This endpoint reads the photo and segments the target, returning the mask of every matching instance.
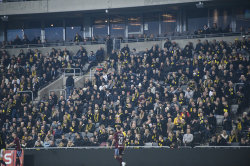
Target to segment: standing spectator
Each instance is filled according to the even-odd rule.
[[[70,95],[70,91],[72,90],[73,91],[74,84],[74,80],[72,76],[70,75],[66,80],[66,84],[67,96],[67,100],[69,95]]]
[[[183,142],[185,146],[190,146],[193,140],[193,134],[190,133],[190,129],[187,129],[187,134],[184,134],[183,138]]]
[[[112,43],[113,45],[112,39],[111,41],[109,34],[106,39],[107,50],[107,54],[110,54],[112,50]]]
[[[230,116],[229,117],[228,112],[226,112],[225,111],[224,116],[222,123],[223,125],[223,129],[224,131],[225,129],[228,136],[231,132],[232,128],[232,120]]]
[[[103,61],[104,59],[104,52],[102,48],[100,47],[102,46],[100,46],[96,53],[96,56],[97,62]]]
[[[93,52],[92,50],[90,53],[90,57],[89,55],[88,60],[89,65],[88,70],[92,67],[96,65],[96,57]]]
[[[170,39],[166,38],[166,42],[164,44],[164,48],[168,48],[167,49],[169,52],[169,48],[170,48],[172,44],[169,40]]]

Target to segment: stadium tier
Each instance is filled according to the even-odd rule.
[[[114,1],[98,3],[94,6],[90,2],[72,0],[72,6],[65,2],[54,8],[50,6],[58,4],[58,0],[29,2],[4,0],[0,2],[0,42],[0,124],[2,128],[0,134],[0,163],[4,165],[9,161],[8,156],[12,156],[10,165],[44,165],[43,161],[35,157],[43,153],[49,160],[60,159],[55,154],[65,156],[68,148],[69,156],[79,156],[73,151],[80,148],[86,155],[74,164],[79,166],[84,161],[88,165],[103,165],[113,165],[113,161],[105,162],[110,148],[115,147],[114,156],[121,166],[130,165],[152,165],[153,157],[161,164],[165,158],[158,158],[164,153],[170,155],[169,149],[179,148],[183,156],[199,156],[201,151],[207,155],[216,157],[221,152],[217,149],[211,155],[209,149],[230,147],[230,152],[222,151],[230,157],[234,149],[242,160],[239,164],[244,165],[246,160],[241,154],[250,148],[250,111],[249,107],[250,97],[250,25],[249,8],[250,2],[229,0],[225,6],[225,0],[211,1],[187,1],[183,0],[176,2],[138,0],[135,4],[128,5]],[[142,155],[148,156],[144,163],[135,161],[135,148]],[[98,149],[96,156],[102,156],[99,160],[93,161],[93,152]],[[61,159],[59,165],[69,165],[68,161]],[[124,149],[128,149],[129,155],[123,159]],[[194,158],[193,166],[203,162]],[[24,10],[12,10],[17,5]],[[173,165],[180,165],[185,163],[181,160]],[[210,161],[200,157],[210,166]],[[217,165],[222,165],[222,160],[218,160]],[[83,9],[77,8],[84,2]],[[230,164],[233,159],[228,159],[226,163]],[[68,10],[61,6],[69,5]],[[48,152],[38,150],[51,149]],[[89,3],[89,10],[85,9]],[[177,160],[174,156],[171,161]],[[27,9],[32,6],[33,10]],[[177,153],[173,150],[172,155]],[[152,153],[157,154],[156,158]]]

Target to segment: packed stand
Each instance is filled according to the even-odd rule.
[[[28,91],[32,91],[35,99],[39,90],[42,86],[47,85],[53,81],[59,76],[60,72],[73,73],[73,70],[66,68],[80,68],[75,72],[80,72],[85,64],[89,64],[88,66],[96,65],[99,60],[103,59],[104,53],[101,47],[97,50],[95,54],[91,51],[88,57],[86,50],[82,46],[72,57],[66,48],[62,51],[59,49],[57,50],[53,48],[51,52],[44,55],[37,49],[33,50],[29,49],[26,54],[21,48],[19,55],[14,55],[10,56],[6,50],[0,51],[1,66],[0,79],[1,77],[0,94],[0,105],[1,103],[0,112],[0,124],[2,127],[2,131],[6,138],[7,145],[13,141],[11,135],[12,132],[16,131],[20,140],[22,141],[23,145],[28,145],[22,147],[46,146],[46,138],[50,139],[49,145],[53,145],[50,141],[54,140],[54,133],[53,128],[49,128],[47,124],[51,124],[54,117],[55,106],[58,102],[53,95],[55,93],[52,92],[53,99],[51,99],[51,95],[47,100],[43,99],[39,102],[38,106],[32,105],[32,96],[31,92],[25,92]],[[39,140],[41,141],[39,145]]]
[[[127,45],[117,52],[112,51],[109,60],[105,61],[104,66],[99,65],[95,74],[91,81],[87,78],[84,87],[74,87],[71,93],[69,88],[66,100],[63,95],[58,98],[53,91],[48,99],[44,98],[40,101],[37,107],[24,106],[19,118],[6,119],[3,124],[3,132],[6,133],[7,141],[10,139],[8,134],[16,129],[23,143],[23,147],[57,147],[106,146],[111,144],[116,125],[121,125],[126,139],[126,146],[137,146],[152,145],[176,147],[181,146],[193,146],[208,143],[212,146],[226,146],[238,142],[242,146],[249,145],[250,129],[250,114],[244,111],[249,105],[249,97],[250,65],[246,55],[249,55],[250,38],[243,38],[227,44],[222,39],[218,42],[214,40],[211,44],[205,40],[203,44],[199,39],[195,47],[189,42],[183,49],[179,48],[177,43],[166,39],[163,49],[155,45],[139,54],[135,49],[130,50]],[[217,132],[218,117],[222,117],[220,122],[223,129],[222,134]],[[238,109],[234,114],[231,110],[232,105],[237,105]],[[240,87],[234,89],[236,83],[242,83]],[[2,116],[4,113],[5,105],[2,103]],[[237,120],[232,120],[235,116]],[[236,126],[234,130],[232,124]],[[88,59],[90,63],[92,58]]]

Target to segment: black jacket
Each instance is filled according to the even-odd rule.
[[[227,118],[224,117],[222,121],[223,126],[223,130],[230,131],[232,130],[232,120],[230,116],[226,117]],[[225,122],[223,121],[226,120]]]
[[[73,80],[72,76],[69,76],[66,80],[66,87],[69,86],[73,86],[74,88],[74,78]]]

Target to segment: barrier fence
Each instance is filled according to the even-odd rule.
[[[218,148],[214,149],[200,148],[192,148],[174,149],[167,147],[127,147],[124,152],[123,161],[127,163],[127,165],[132,166],[138,166],[142,165],[145,166],[168,165],[174,166],[187,165],[193,165],[191,166],[202,165],[208,166],[212,165],[214,166],[229,165],[227,166],[233,165],[248,166],[250,161],[249,154],[250,148],[234,149],[236,148]],[[25,166],[40,166],[44,165],[48,166],[63,165],[86,166],[109,166],[118,165],[118,162],[114,158],[114,149],[95,147],[76,147],[68,148],[63,148],[39,149],[37,148],[25,149],[25,155],[24,160]]]

